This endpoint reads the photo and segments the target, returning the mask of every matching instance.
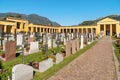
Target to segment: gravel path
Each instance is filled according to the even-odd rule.
[[[99,41],[96,45],[87,51],[82,55],[80,56],[76,59],[66,66],[53,76],[47,80],[116,80],[115,68],[113,56],[112,45],[111,41],[112,41],[110,37],[105,37]]]

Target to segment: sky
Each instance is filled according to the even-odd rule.
[[[13,12],[25,14],[37,14],[41,16],[47,17],[47,18],[60,24],[63,26],[66,26],[77,25],[82,22],[86,20],[92,20],[96,19],[100,17],[103,17],[108,15],[117,14],[119,15],[120,13],[120,0],[0,0],[0,13]]]

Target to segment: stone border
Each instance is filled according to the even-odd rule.
[[[115,66],[116,72],[116,77],[117,79],[115,80],[120,80],[120,72],[119,69],[120,71],[119,67],[120,65],[116,55],[114,51],[114,46],[113,48],[113,54]]]

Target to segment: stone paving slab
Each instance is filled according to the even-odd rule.
[[[115,64],[114,63],[113,54],[112,54],[113,52],[112,43],[111,43],[112,41],[110,37],[105,37],[99,41],[96,45],[87,51],[82,55],[77,58],[69,64],[62,69],[60,71],[50,78],[47,80],[116,80]]]

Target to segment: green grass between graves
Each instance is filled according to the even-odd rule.
[[[53,64],[55,65],[46,71],[42,73],[36,72],[34,76],[34,79],[32,80],[46,80],[53,75],[58,71],[64,67],[66,65],[76,58],[82,54],[87,50],[89,49],[97,43],[97,41],[96,41],[91,44],[78,51],[74,54],[64,59],[61,63],[57,64]]]
[[[22,55],[21,55],[17,57],[13,60],[9,61],[1,61],[0,66],[3,66],[1,67],[9,72],[6,74],[4,74],[4,76],[0,76],[0,80],[1,79],[3,80],[7,78],[1,78],[3,77],[7,75],[11,76],[9,75],[11,75],[12,68],[14,65],[22,63]],[[35,53],[27,55],[24,56],[24,63],[26,64],[30,62],[37,61],[39,62],[45,59],[45,54],[41,53],[43,52],[37,52],[39,53]],[[53,48],[49,49],[48,54],[49,56],[51,54],[53,50],[56,52],[60,52],[61,48],[62,47],[64,46],[61,46],[57,48]],[[1,51],[0,54],[2,53]]]
[[[116,42],[111,43],[113,44],[114,50],[115,53],[117,57],[119,62],[120,62],[120,46],[116,44],[114,43]]]

